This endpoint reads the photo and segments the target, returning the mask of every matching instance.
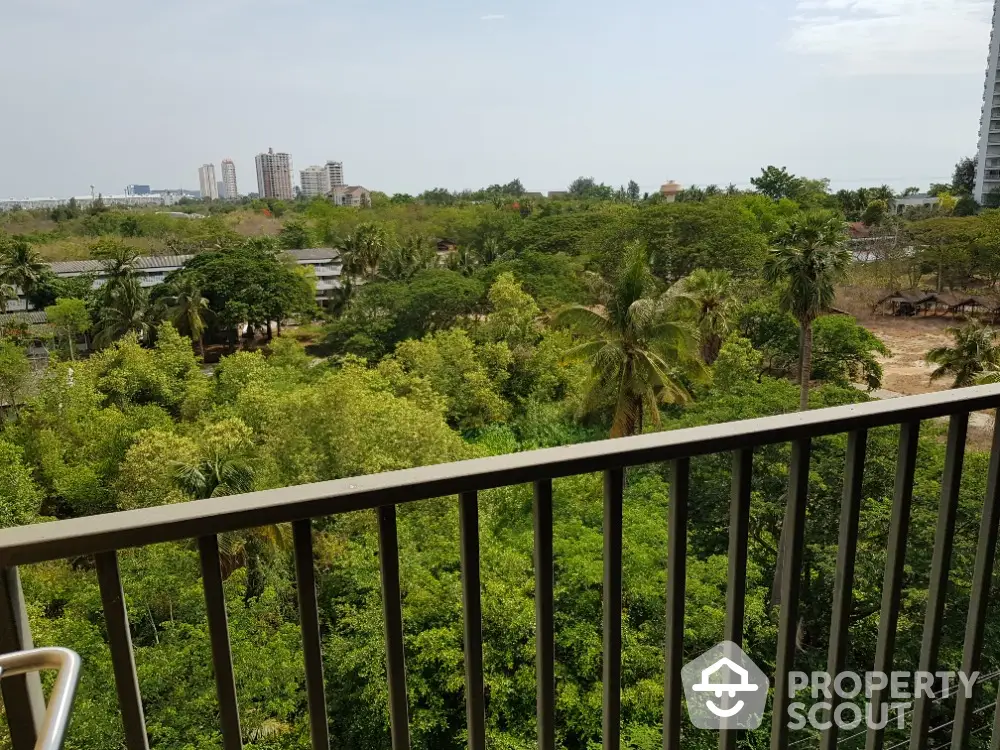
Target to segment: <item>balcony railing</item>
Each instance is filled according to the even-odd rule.
[[[789,535],[780,581],[780,609],[773,699],[771,749],[788,747],[787,709],[790,701],[789,671],[794,668],[812,440],[846,432],[848,436],[827,669],[833,675],[846,667],[867,438],[872,428],[899,425],[900,434],[874,670],[892,673],[921,421],[950,417],[919,667],[931,673],[937,668],[970,412],[1000,407],[1000,386],[986,386],[563,447],[9,529],[0,531],[0,654],[33,647],[17,566],[65,558],[94,556],[128,750],[149,748],[116,550],[197,538],[224,748],[242,748],[240,717],[230,646],[217,535],[270,524],[291,523],[312,747],[327,750],[329,741],[313,553],[312,518],[368,509],[377,510],[392,750],[405,750],[410,744],[395,506],[407,502],[458,495],[468,737],[469,750],[486,750],[480,583],[478,491],[533,482],[538,748],[555,750],[553,478],[603,471],[603,748],[620,748],[622,647],[622,572],[624,479],[626,467],[665,461],[671,466],[666,604],[664,749],[681,750],[683,650],[690,458],[731,452],[733,460],[725,639],[742,644],[753,456],[756,447],[790,442],[792,447],[784,526]],[[961,669],[970,674],[980,666],[1000,517],[1000,427],[994,434],[970,599]],[[45,706],[39,683],[20,676],[1,681],[14,750],[33,748]],[[972,700],[959,690],[952,728],[952,748],[967,748],[973,714]],[[914,705],[910,747],[925,747],[933,700],[920,696]],[[832,750],[839,738],[836,724],[823,731],[821,748]],[[881,748],[884,729],[868,729],[868,748]],[[736,748],[736,731],[721,732],[720,749]],[[886,697],[877,691],[872,698],[875,716]],[[1000,741],[1000,730],[994,730],[993,747]]]

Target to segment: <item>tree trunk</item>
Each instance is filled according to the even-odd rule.
[[[811,367],[813,336],[812,335],[812,320],[807,321],[802,321],[802,330],[800,352],[800,410],[804,411],[809,409],[808,404],[809,389],[812,369]]]
[[[68,332],[68,340],[70,360],[73,361],[75,360],[75,340],[72,332]]]
[[[266,328],[266,333],[267,341],[271,341],[273,337],[272,326],[272,321],[268,317]]]
[[[204,363],[205,357],[204,333],[202,333],[199,337],[199,345],[200,357]]]
[[[282,322],[280,318],[276,320],[276,334],[279,338],[282,334]]]

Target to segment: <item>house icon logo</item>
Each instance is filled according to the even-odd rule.
[[[689,716],[694,726],[704,729],[756,729],[761,725],[770,684],[766,676],[735,643],[723,641],[682,668],[682,681],[684,686]]]

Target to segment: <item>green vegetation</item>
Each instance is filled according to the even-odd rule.
[[[29,333],[8,322],[0,342],[0,397],[6,405],[0,439],[0,524],[13,525],[161,505],[462,459],[769,415],[864,401],[854,382],[878,388],[885,345],[848,315],[827,315],[844,261],[845,211],[823,183],[770,168],[759,179],[760,194],[695,188],[674,205],[581,178],[565,202],[526,197],[518,180],[464,196],[434,189],[416,198],[373,194],[371,208],[352,210],[317,202],[190,205],[210,218],[182,220],[141,212],[60,212],[52,228],[18,234],[16,217],[5,217],[9,258],[72,241],[111,264],[110,280],[95,292],[35,269],[33,297],[43,300],[60,349],[92,332],[97,349],[89,358],[51,362],[35,377],[24,349]],[[121,566],[151,744],[159,749],[207,750],[221,745],[196,547],[185,541],[121,552]],[[288,530],[277,526],[230,535],[221,540],[229,623],[246,746],[258,750],[309,747],[302,655]],[[375,515],[350,513],[315,520],[316,558],[330,723],[334,746],[378,750],[390,747]],[[457,505],[452,497],[400,506],[398,522],[413,747],[458,750],[466,743]],[[532,488],[519,485],[480,493],[485,673],[490,746],[518,750],[535,747]],[[589,750],[601,742],[602,487],[600,475],[555,480],[557,746]],[[623,745],[638,750],[660,748],[669,475],[665,465],[630,469],[625,495]],[[67,749],[124,747],[93,562],[76,558],[20,570],[36,643],[72,647],[84,656],[84,672]],[[722,639],[725,608],[731,458],[711,455],[692,460],[685,652],[691,658]],[[814,440],[796,661],[802,670],[824,670],[836,560],[846,438]],[[776,444],[754,452],[745,644],[756,663],[773,672],[778,618],[770,594],[780,550],[790,447]],[[897,444],[896,431],[878,428],[869,434],[851,634],[850,667],[863,671],[873,663]],[[928,423],[921,439],[897,643],[897,668],[913,668],[919,651],[943,459],[939,425]],[[961,491],[941,667],[959,667],[988,459],[970,447]],[[337,243],[350,274],[321,323],[280,329],[281,321],[316,319],[313,280],[287,261],[281,248]],[[152,248],[196,253],[182,270],[147,292],[135,280],[136,254]],[[975,223],[969,247],[988,247],[997,218],[987,211],[976,217],[930,221]],[[987,624],[983,672],[999,668],[1000,636],[993,618]],[[717,736],[686,728],[684,747],[716,748]],[[230,348],[208,375],[197,355],[223,343]],[[937,272],[923,249],[911,262],[919,275]],[[962,272],[980,280],[988,264],[985,251]],[[254,347],[239,351],[239,329],[247,325],[258,334]],[[873,221],[897,221],[869,208],[875,196],[855,208]],[[766,744],[766,725],[747,742]],[[906,737],[891,728],[888,743]]]

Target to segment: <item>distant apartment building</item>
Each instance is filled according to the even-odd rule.
[[[328,169],[324,166],[310,166],[300,171],[300,176],[301,194],[305,197],[326,196],[331,190],[331,184]]]
[[[143,185],[134,184],[126,186],[125,191],[125,195],[128,196],[149,195],[151,192],[149,184]]]
[[[987,196],[1000,189],[1000,35],[998,27],[998,11],[1000,0],[996,0],[994,5],[990,43],[984,90],[984,99],[981,118],[975,189],[974,198],[981,204],[987,204]]]
[[[291,156],[286,153],[275,153],[272,147],[267,153],[260,153],[255,157],[258,186],[258,192],[261,198],[275,198],[287,200],[291,200],[295,197],[292,185],[292,163]]]
[[[324,168],[327,172],[329,181],[330,189],[336,187],[345,185],[344,177],[343,162],[327,161]]]
[[[221,166],[222,180],[224,191],[220,196],[228,200],[236,200],[239,196],[237,185],[235,166],[232,160],[227,158],[222,160]]]
[[[199,185],[202,198],[217,200],[219,197],[218,185],[215,174],[215,169],[213,164],[204,164],[199,170]]]

